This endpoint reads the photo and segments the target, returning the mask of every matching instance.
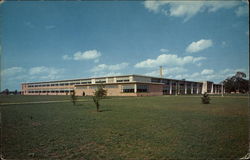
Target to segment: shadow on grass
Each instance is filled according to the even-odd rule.
[[[104,112],[113,111],[110,109],[102,109],[104,110],[99,110],[99,112]]]

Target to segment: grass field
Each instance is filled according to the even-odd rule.
[[[101,101],[101,112],[97,113],[93,102],[90,97],[81,97],[76,106],[73,106],[69,96],[1,96],[1,118],[2,128],[1,145],[4,158],[9,159],[109,159],[215,159],[219,158],[232,159],[243,157],[248,152],[248,117],[249,113],[248,108],[248,96],[240,96],[212,97],[211,104],[205,105],[201,103],[200,97],[190,96],[172,96],[150,97],[109,97]],[[42,103],[28,104],[23,102],[37,102],[40,101],[58,101],[51,103]],[[20,102],[24,104],[14,104],[8,105],[5,103],[13,103]]]

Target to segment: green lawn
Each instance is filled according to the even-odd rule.
[[[2,133],[1,145],[4,158],[9,159],[91,159],[182,159],[213,159],[222,158],[231,159],[243,157],[247,153],[248,147],[248,98],[244,96],[211,97],[211,104],[205,105],[201,103],[200,97],[188,96],[162,96],[160,97],[110,97],[101,101],[101,108],[102,112],[97,113],[93,102],[90,97],[81,97],[81,101],[74,106],[69,102],[61,102],[42,104],[1,105]],[[70,96],[1,96],[1,102],[20,102],[66,100],[70,100]]]

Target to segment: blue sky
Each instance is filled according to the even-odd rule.
[[[233,75],[238,71],[248,72],[249,47],[248,2],[244,1],[192,1],[182,2],[160,1],[140,1],[132,2],[124,1],[120,2],[116,1],[81,1],[57,2],[53,1],[39,2],[7,2],[0,4],[1,24],[2,73],[2,90],[8,88],[12,90],[19,89],[22,82],[29,82],[105,76],[109,75],[136,74],[159,76],[159,66],[163,66],[164,72],[164,77],[200,81],[206,80],[219,82],[228,77]]]

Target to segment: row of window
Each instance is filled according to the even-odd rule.
[[[80,88],[83,89],[88,89],[86,88],[93,89],[97,89],[99,87],[97,86],[88,86],[90,87],[85,86]],[[118,85],[105,85],[104,88],[118,88]]]
[[[163,83],[169,85],[171,80],[163,79],[152,78],[151,81],[152,82],[159,83]],[[174,85],[178,83],[180,84],[178,85],[186,85],[182,82],[184,81],[172,81],[172,85]],[[191,83],[189,82],[187,82],[187,86],[191,86]],[[194,85],[196,86],[200,84],[194,84],[193,82],[193,86]],[[183,83],[180,83],[181,82]]]
[[[117,80],[117,82],[129,82],[129,79],[119,79],[121,80]]]
[[[64,83],[60,82],[62,83],[55,83],[39,84],[29,84],[28,86],[29,88],[38,87],[43,87],[58,86],[67,86],[72,85],[87,84],[91,84],[91,81],[86,81],[82,82],[73,82],[69,83],[71,82]],[[117,80],[117,82],[129,82],[129,79],[120,79],[122,80]],[[94,83],[106,83],[106,80],[99,80]]]
[[[69,93],[74,91],[72,90],[32,90],[28,91],[28,93]]]
[[[83,82],[74,82],[68,83],[70,82],[66,83],[55,83],[41,84],[29,84],[28,86],[29,88],[36,87],[43,87],[58,86],[67,86],[71,85],[84,84],[91,84],[91,81],[87,81]]]

